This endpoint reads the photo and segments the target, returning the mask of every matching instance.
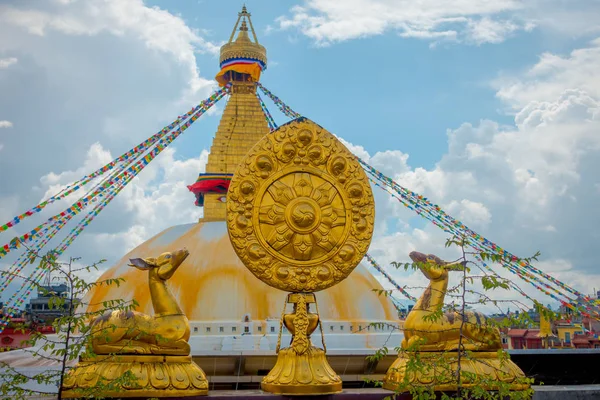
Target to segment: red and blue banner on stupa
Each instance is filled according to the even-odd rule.
[[[220,64],[221,69],[215,78],[220,85],[223,86],[227,84],[225,74],[230,71],[234,71],[238,73],[249,75],[254,83],[259,81],[261,72],[266,69],[266,64],[262,61],[257,59],[251,58],[235,57],[237,58],[231,58],[224,61]]]
[[[221,173],[200,173],[198,179],[194,184],[187,186],[189,190],[195,194],[196,198],[196,206],[204,206],[204,196],[207,194],[226,194],[233,174]]]

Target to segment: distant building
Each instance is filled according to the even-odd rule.
[[[52,323],[55,319],[64,315],[68,310],[70,306],[69,294],[70,292],[69,287],[65,284],[54,285],[40,286],[38,289],[37,297],[30,300],[29,304],[26,305],[26,312],[34,323]],[[54,304],[52,299],[58,297],[64,299],[64,303],[59,307],[59,304]]]
[[[560,320],[554,322],[554,327],[556,331],[559,340],[563,346],[572,346],[572,341],[576,335],[584,335],[584,329],[582,324],[574,321],[568,320]]]
[[[543,340],[540,334],[540,329],[510,329],[507,334],[509,341],[509,349],[543,349]]]
[[[597,335],[593,335],[586,334],[582,335],[575,335],[571,342],[573,347],[580,349],[590,348],[594,348],[599,349],[600,347],[600,339]]]

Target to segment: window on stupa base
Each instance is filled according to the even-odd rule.
[[[219,332],[224,332],[224,327],[220,326],[222,327],[219,327]]]
[[[237,330],[237,328],[236,327],[232,327],[232,332],[236,332]]]
[[[197,333],[198,331],[198,327],[194,327],[194,332]]]
[[[258,332],[262,332],[262,327],[260,326],[257,327]]]
[[[246,326],[244,328],[244,333],[249,333],[249,328],[250,327]]]
[[[210,327],[206,327],[206,332],[209,333],[211,332],[211,328]]]
[[[272,326],[270,329],[271,333],[274,333],[275,331],[275,327]]]

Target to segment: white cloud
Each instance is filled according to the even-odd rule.
[[[453,199],[447,206],[447,211],[451,214],[455,216],[460,220],[473,228],[478,229],[486,227],[491,221],[491,213],[485,205],[479,202],[475,202],[467,199],[463,199],[459,201]]]
[[[600,275],[597,271],[596,249],[599,238],[596,227],[600,225],[600,212],[597,205],[600,200],[600,134],[600,69],[594,67],[600,64],[599,40],[594,40],[589,47],[573,51],[568,58],[546,54],[525,73],[496,82],[498,95],[515,113],[515,125],[502,126],[492,121],[481,121],[478,125],[466,124],[448,132],[448,150],[432,169],[415,168],[407,164],[407,156],[400,152],[389,151],[361,156],[374,165],[379,157],[384,161],[378,166],[401,184],[427,197],[450,214],[487,238],[520,257],[527,257],[539,250],[543,256],[535,266],[587,295],[600,286]],[[378,213],[412,222],[394,233],[378,231],[370,250],[383,265],[393,261],[408,261],[407,253],[414,249],[428,253],[437,253],[450,260],[457,255],[443,246],[447,235],[431,224],[416,229],[414,213],[393,210],[404,208],[396,201],[378,203]],[[545,303],[552,302],[546,295],[501,268],[500,275],[515,281],[533,297]],[[393,272],[401,284],[422,285],[426,283],[421,274]],[[500,299],[515,299],[519,297],[515,292],[498,292],[492,297]],[[419,295],[421,289],[411,292]]]
[[[347,141],[340,137],[336,136],[351,152],[366,162],[369,162],[370,158],[370,156],[363,146],[357,145],[355,145]]]
[[[573,0],[568,7],[559,0],[499,0],[495,1],[481,0],[456,0],[452,1],[436,0],[417,1],[401,0],[351,0],[342,2],[333,0],[305,0],[302,6],[291,7],[289,15],[280,16],[277,20],[280,29],[297,29],[320,45],[326,45],[347,40],[383,34],[388,31],[397,32],[400,36],[431,40],[435,42],[443,40],[461,41],[477,44],[502,42],[518,31],[530,31],[539,25],[542,29],[566,31],[571,35],[581,35],[593,33],[600,27],[597,8],[582,0]]]
[[[63,189],[69,184],[88,174],[106,164],[110,163],[113,158],[109,151],[105,150],[100,143],[94,143],[87,152],[83,165],[74,171],[65,171],[58,174],[53,172],[50,172],[40,178],[41,187],[46,188],[46,191],[42,197],[44,199],[49,198]]]
[[[0,129],[3,128],[10,128],[13,126],[12,122],[11,122],[7,120],[0,120]],[[0,143],[0,150],[1,152],[4,147],[4,144],[2,143]]]
[[[219,62],[213,58],[217,47],[187,25],[182,18],[157,7],[149,7],[139,0],[48,1],[33,0],[0,5],[0,36],[12,39],[0,41],[0,56],[18,58],[18,68],[2,69],[0,83],[0,118],[8,115],[13,126],[10,135],[0,131],[3,148],[0,160],[0,170],[6,171],[19,165],[19,174],[3,174],[0,178],[0,205],[7,196],[17,194],[23,204],[34,204],[44,195],[43,186],[32,188],[32,184],[49,171],[74,171],[85,163],[87,151],[96,142],[102,143],[103,148],[113,154],[132,147],[171,121],[173,117],[187,110],[200,99],[207,98],[215,83],[201,75],[197,67],[197,58],[205,57],[217,67]],[[23,150],[27,148],[27,161],[23,159]],[[0,126],[7,126],[8,122],[1,122]]]
[[[115,200],[108,215],[102,217],[109,223],[102,224],[102,229],[92,234],[87,238],[86,242],[96,243],[99,248],[104,249],[96,254],[98,258],[107,256],[101,253],[107,249],[111,249],[111,257],[119,257],[157,233],[171,226],[195,221],[202,216],[202,209],[193,206],[195,196],[187,189],[187,185],[192,184],[196,180],[198,173],[203,172],[208,158],[208,152],[204,149],[198,157],[181,161],[176,159],[176,149],[167,148],[160,156],[125,188]],[[120,221],[117,225],[108,221]]]
[[[7,58],[4,58],[0,59],[0,69],[4,69],[9,67],[12,65],[16,64],[18,60],[16,57],[11,57]]]
[[[584,90],[591,96],[595,98],[600,97],[600,75],[597,67],[600,62],[600,38],[591,41],[589,47],[573,50],[568,56],[562,56],[550,53],[545,53],[540,56],[538,63],[527,70],[524,77],[518,76],[514,77],[507,76],[500,78],[494,82],[497,92],[497,96],[515,109],[521,110],[528,105],[535,107],[538,102],[558,97],[567,91],[574,90]]]
[[[500,42],[510,33],[521,28],[520,22],[508,20],[491,20],[488,16],[509,12],[514,12],[522,8],[521,2],[516,0],[486,1],[459,1],[449,2],[437,0],[430,0],[422,2],[382,0],[373,1],[359,0],[340,2],[329,0],[310,0],[302,6],[294,6],[290,11],[292,16],[282,16],[278,20],[281,29],[297,28],[304,34],[313,39],[320,45],[379,34],[389,30],[397,31],[401,36],[428,39],[448,39],[452,40],[466,37],[478,42]]]
[[[511,21],[497,21],[487,17],[485,17],[478,20],[469,20],[467,24],[467,37],[476,44],[491,43],[501,43],[511,34],[516,31],[524,28]],[[528,26],[528,30],[533,27]]]
[[[99,35],[105,32],[121,37],[130,36],[142,41],[149,49],[168,54],[188,69],[189,78],[185,101],[196,100],[197,93],[213,85],[213,81],[200,77],[196,63],[195,51],[217,54],[219,50],[218,46],[204,39],[196,32],[186,25],[183,19],[157,7],[146,7],[142,0],[93,0],[84,2],[62,1],[57,6],[43,9],[27,9],[10,6],[0,6],[0,20],[7,24],[17,26],[34,35],[43,36],[55,31],[68,35]]]
[[[177,160],[175,149],[170,147],[165,150],[120,192],[118,196],[101,212],[68,251],[68,255],[85,255],[85,262],[91,262],[106,258],[111,262],[152,236],[173,225],[195,221],[202,216],[202,209],[194,206],[194,196],[186,187],[196,181],[197,175],[205,170],[208,152],[204,149],[198,157],[185,160]],[[94,143],[88,151],[83,165],[75,170],[48,173],[40,178],[41,199],[47,199],[80,177],[111,161],[115,157],[98,143]],[[95,184],[92,182],[85,187],[47,208],[43,214],[48,216],[61,211],[68,207],[92,188]],[[82,219],[98,203],[91,203],[84,211],[74,218],[71,225]],[[7,212],[0,214],[6,221],[13,216]],[[14,212],[22,211],[15,208],[12,202]],[[59,235],[61,240],[66,235]]]

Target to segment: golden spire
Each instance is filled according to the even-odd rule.
[[[242,78],[247,81],[250,80],[254,82],[258,81],[260,77],[260,73],[266,69],[267,63],[266,49],[259,44],[257,36],[252,24],[251,15],[244,5],[241,12],[238,14],[238,18],[230,36],[228,43],[222,46],[220,52],[220,63],[221,71],[217,74],[216,79],[222,86],[231,81],[236,80],[236,73],[246,75]],[[235,33],[239,28],[238,37],[234,40]],[[253,41],[249,37],[249,31],[252,33]]]
[[[239,14],[238,18],[228,43],[221,48],[221,70],[216,79],[222,85],[231,83],[230,95],[212,144],[206,168],[206,174],[233,174],[248,151],[265,135],[270,131],[259,101],[256,95],[256,82],[260,76],[260,72],[266,68],[266,49],[259,44],[249,14],[245,6]],[[204,220],[225,220],[226,212],[225,196],[223,194],[209,193],[204,196]],[[249,37],[248,31],[252,32],[254,42]],[[234,36],[239,27],[238,37],[233,41]]]

